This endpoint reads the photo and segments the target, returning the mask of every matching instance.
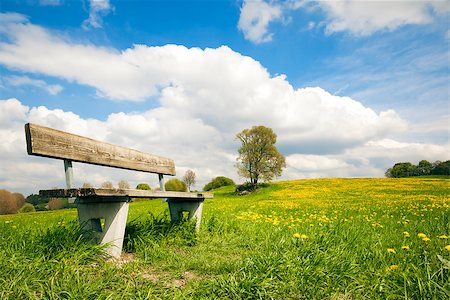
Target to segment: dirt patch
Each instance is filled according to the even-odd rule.
[[[125,264],[132,262],[136,260],[136,255],[135,257],[134,253],[122,253],[120,257],[121,258],[110,258],[109,261],[120,267]]]

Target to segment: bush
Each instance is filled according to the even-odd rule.
[[[180,180],[175,178],[176,179],[172,179],[166,182],[164,186],[166,191],[174,191],[185,192],[187,188],[186,184]]]
[[[216,189],[220,187],[225,186],[235,185],[234,181],[231,179],[223,176],[219,176],[211,180],[211,182],[210,182],[204,186],[203,190],[205,191],[209,191],[213,189]]]
[[[25,198],[22,194],[18,193],[12,193],[6,190],[0,190],[0,214],[12,214],[17,213],[18,210],[23,206],[25,202]]]
[[[25,203],[19,210],[18,212],[21,213],[25,213],[34,212],[36,211],[34,207],[31,203]]]
[[[151,188],[148,184],[144,183],[139,183],[136,187],[136,189],[141,190],[151,190]]]
[[[63,208],[64,204],[62,199],[58,198],[51,198],[48,203],[48,210],[58,210]]]

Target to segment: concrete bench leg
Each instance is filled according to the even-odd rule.
[[[128,212],[129,203],[125,202],[108,202],[104,203],[78,203],[78,216],[81,227],[87,231],[87,237],[92,239],[93,238],[95,242],[102,244],[109,244],[110,246],[106,249],[107,253],[116,258],[120,257],[122,249]],[[104,219],[104,227],[102,230],[101,219]]]
[[[199,201],[181,201],[179,200],[175,201],[168,198],[168,202],[171,219],[172,222],[177,222],[181,220],[183,212],[189,212],[188,218],[189,220],[196,219],[196,230],[198,231],[200,227],[202,213],[203,205],[203,200]]]

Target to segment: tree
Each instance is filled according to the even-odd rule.
[[[416,172],[418,176],[423,175],[429,175],[431,172],[432,168],[432,164],[426,160],[421,160],[417,166],[416,167]]]
[[[275,177],[281,176],[282,170],[286,165],[284,156],[279,152],[275,146],[277,136],[272,129],[264,126],[254,126],[250,129],[245,129],[236,135],[236,139],[240,140],[242,144],[238,151],[239,155],[237,159],[237,167],[239,175],[245,178],[249,178],[252,185],[256,186],[259,180],[269,181]]]
[[[130,186],[128,182],[124,180],[120,180],[118,183],[118,188],[121,189],[130,189]]]
[[[151,187],[146,183],[139,183],[136,187],[136,189],[141,190],[151,190]]]
[[[84,182],[82,186],[82,188],[93,188],[93,185],[92,184],[88,182]]]
[[[396,178],[413,176],[414,174],[414,172],[415,166],[413,165],[409,162],[403,162],[399,163],[396,163],[391,170],[391,173],[392,177]]]
[[[174,191],[185,192],[187,187],[186,188],[186,184],[182,181],[178,179],[174,178],[167,181],[164,186],[166,191]]]
[[[106,181],[101,184],[101,188],[110,189],[114,188],[113,187],[113,185],[111,181]]]
[[[192,186],[196,183],[196,176],[195,172],[191,170],[187,170],[184,176],[183,177],[183,181],[186,185],[189,192],[190,191]]]
[[[450,175],[450,160],[442,162],[438,161],[434,163],[435,165],[435,166],[431,172],[431,174],[436,175]]]
[[[218,176],[213,179],[207,184],[204,186],[203,190],[205,191],[209,191],[213,189],[216,189],[220,187],[225,186],[235,185],[234,181],[232,179],[222,176]]]

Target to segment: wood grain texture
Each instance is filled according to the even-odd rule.
[[[115,189],[93,188],[73,188],[69,189],[60,189],[40,190],[38,194],[42,197],[50,197],[60,198],[73,197],[84,198],[82,197],[92,198],[96,197],[103,198],[111,197],[112,198],[118,198],[122,197],[127,198],[163,198],[191,200],[193,201],[198,199],[213,198],[213,194],[207,193],[179,192],[167,191],[168,192],[146,190],[124,189]]]
[[[126,148],[95,140],[81,136],[30,123],[25,125],[25,130],[28,154],[33,155],[59,159],[63,159],[92,164],[146,172],[163,174],[168,175],[176,175],[174,161],[171,159]]]

